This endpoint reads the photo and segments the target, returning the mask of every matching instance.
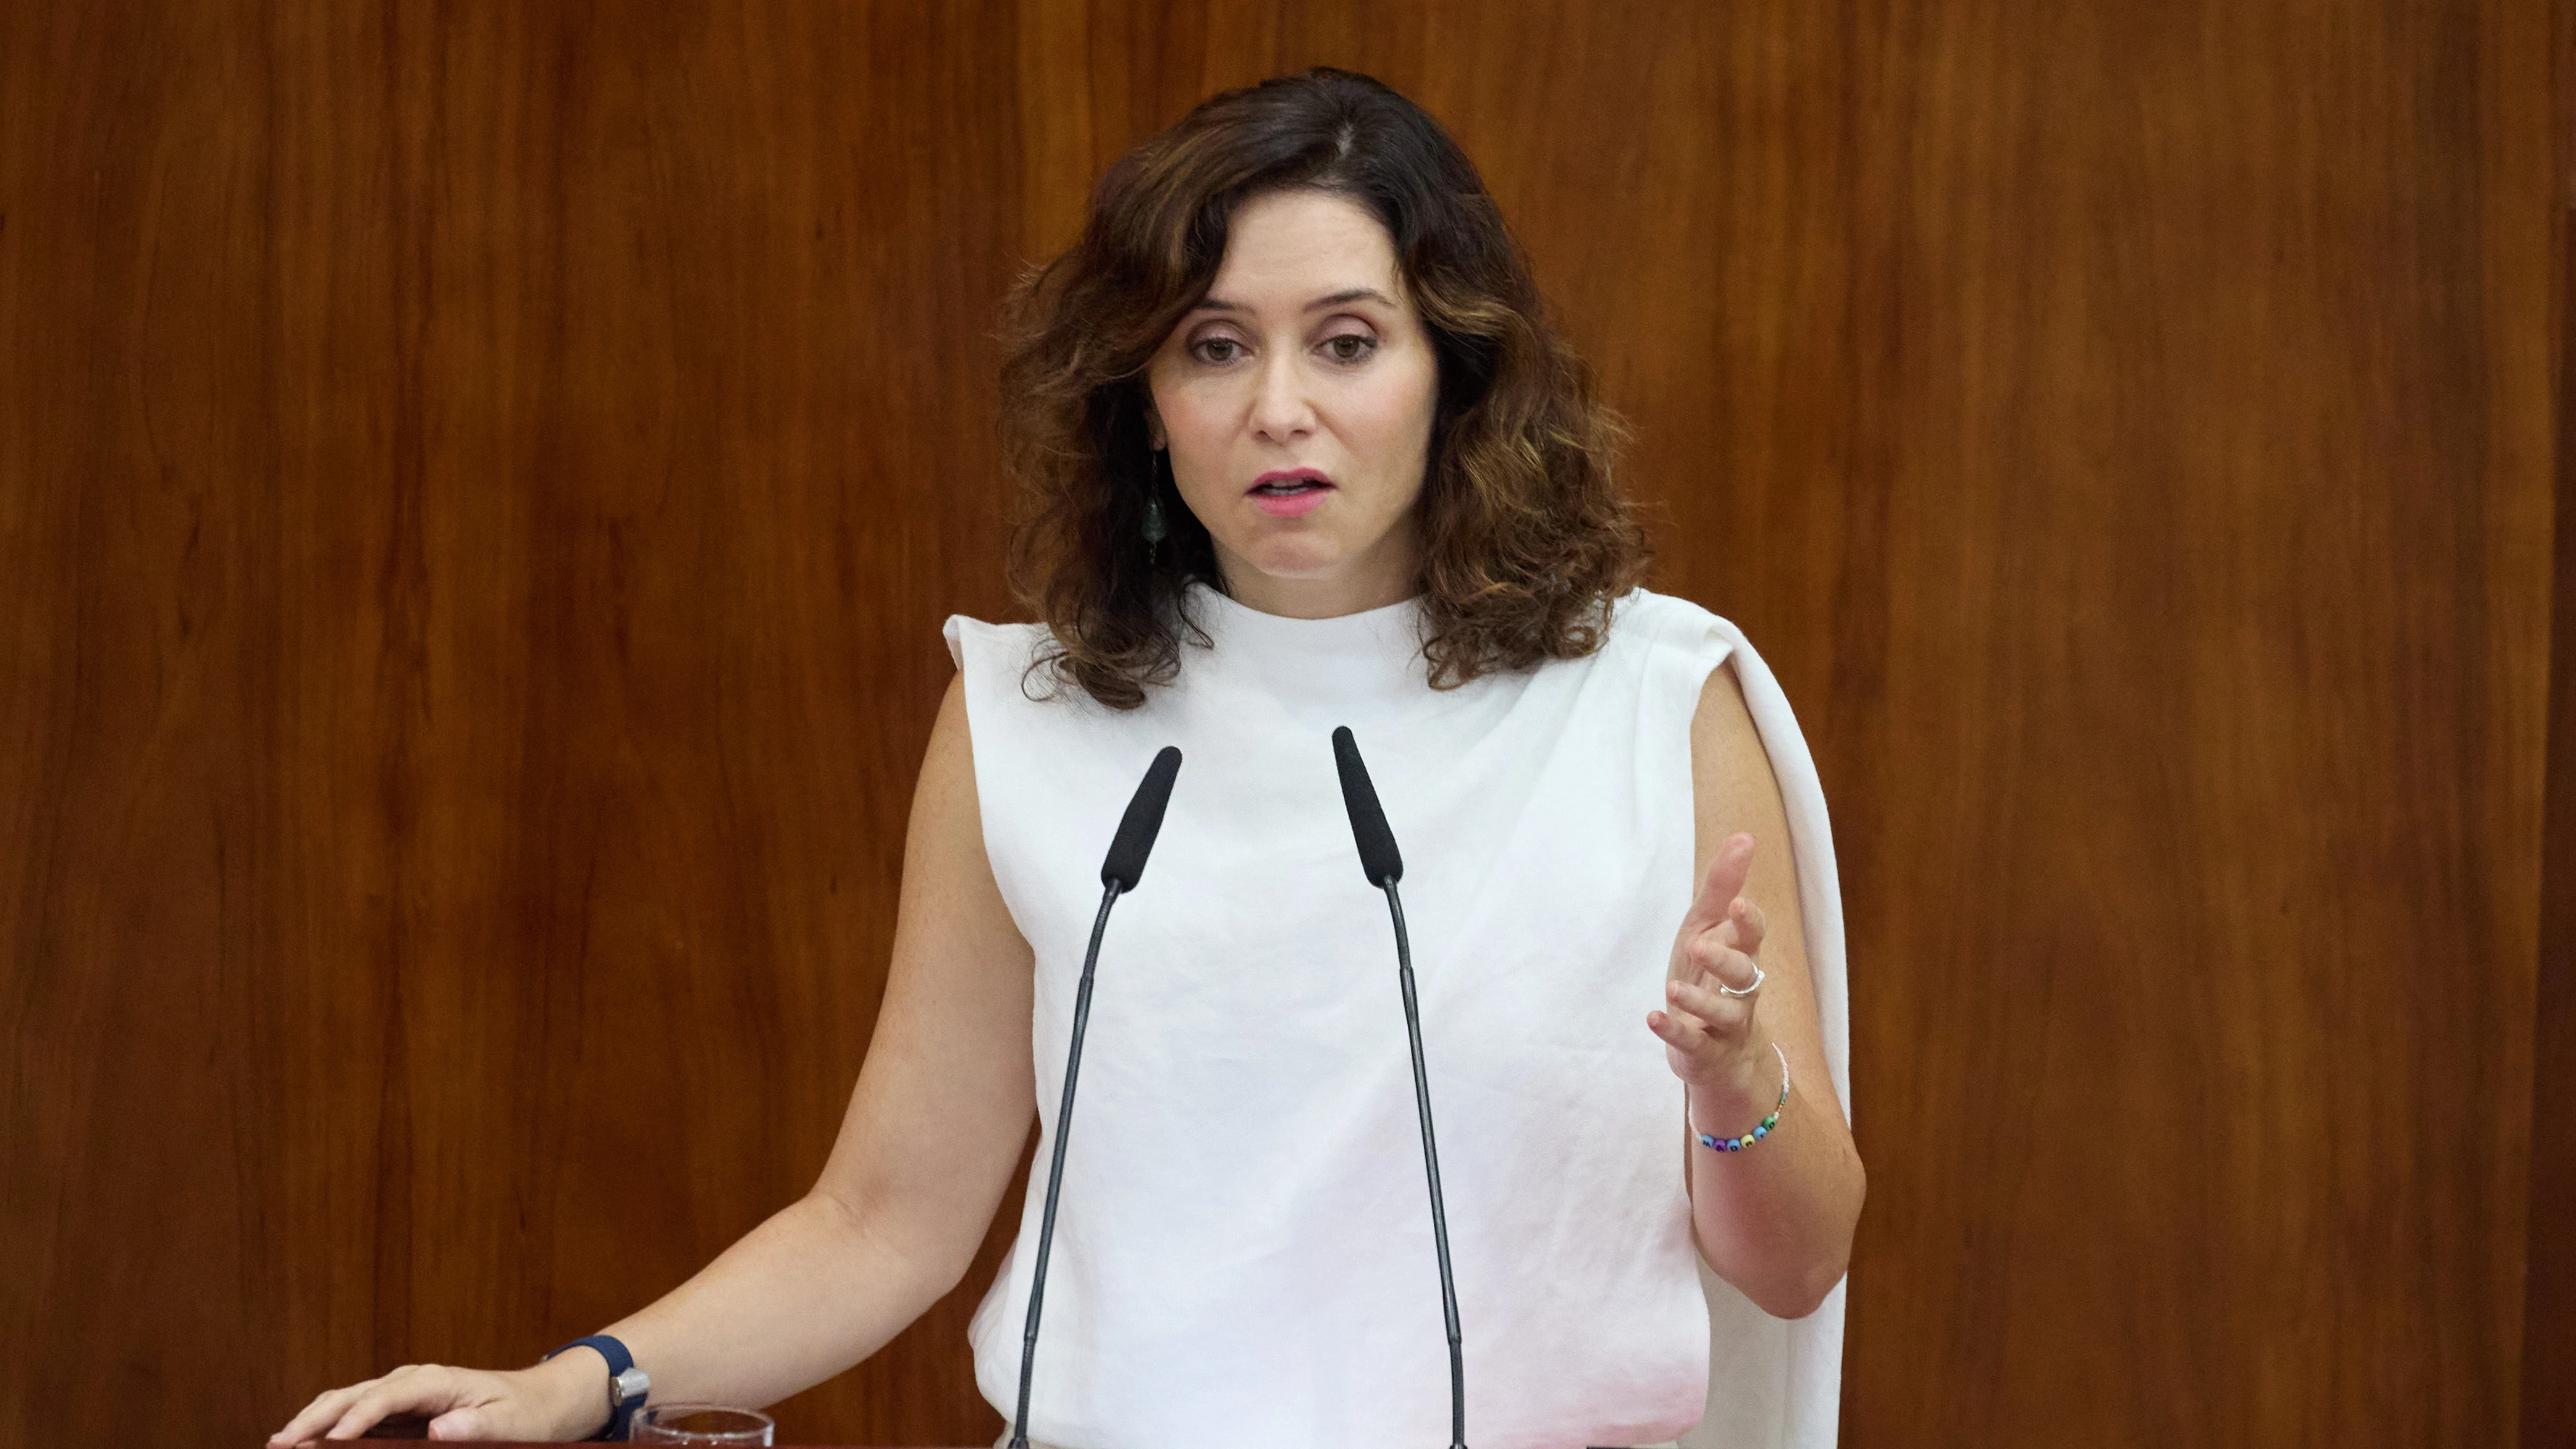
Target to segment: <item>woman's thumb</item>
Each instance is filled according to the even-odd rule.
[[[491,1437],[484,1432],[483,1416],[477,1408],[468,1407],[452,1410],[433,1419],[426,1428],[429,1439],[451,1441],[473,1441]]]

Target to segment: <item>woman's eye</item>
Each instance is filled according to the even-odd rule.
[[[1194,344],[1193,351],[1209,364],[1220,365],[1233,361],[1240,354],[1241,345],[1233,339],[1221,338],[1209,338]]]
[[[1373,352],[1378,345],[1377,340],[1364,334],[1341,334],[1327,340],[1325,347],[1334,360],[1345,363],[1353,363],[1363,360]]]

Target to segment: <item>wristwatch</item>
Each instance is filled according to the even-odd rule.
[[[650,1390],[650,1378],[646,1371],[635,1365],[631,1354],[619,1339],[603,1334],[582,1337],[567,1343],[544,1355],[545,1361],[576,1347],[589,1347],[600,1353],[607,1363],[609,1419],[592,1440],[627,1440],[632,1414],[644,1404]]]

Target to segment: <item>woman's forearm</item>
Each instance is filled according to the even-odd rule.
[[[1797,1318],[1812,1312],[1845,1273],[1866,1186],[1862,1165],[1837,1107],[1810,1094],[1794,1092],[1780,1111],[1780,1122],[1754,1146],[1729,1154],[1691,1142],[1691,1193],[1695,1238],[1711,1269],[1774,1317]],[[1774,1108],[1778,1077],[1773,1076],[1771,1096],[1746,1099],[1742,1093],[1691,1093],[1690,1116],[1697,1130],[1724,1138],[1744,1135]]]
[[[652,1380],[651,1401],[703,1401],[764,1407],[843,1371],[873,1353],[956,1284],[968,1263],[950,1247],[907,1242],[883,1224],[866,1221],[826,1193],[816,1191],[770,1217],[687,1281],[649,1306],[601,1330],[621,1339]],[[600,1394],[590,1428],[606,1419],[604,1376],[593,1363],[588,1371]]]

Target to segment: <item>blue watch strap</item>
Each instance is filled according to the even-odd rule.
[[[545,1361],[573,1348],[588,1347],[600,1353],[606,1361],[611,1384],[633,1366],[633,1356],[621,1341],[609,1335],[599,1334],[577,1338],[545,1354]],[[596,1440],[626,1440],[633,1412],[640,1406],[640,1402],[614,1404],[609,1420],[602,1430],[591,1437]]]

